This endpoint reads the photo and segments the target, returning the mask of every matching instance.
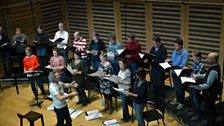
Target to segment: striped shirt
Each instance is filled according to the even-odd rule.
[[[81,37],[80,39],[75,39],[73,42],[73,46],[76,50],[77,51],[81,52],[81,58],[87,58],[86,51],[85,53],[87,45],[86,39],[85,39]]]

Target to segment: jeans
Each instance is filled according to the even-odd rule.
[[[133,101],[133,105],[136,117],[138,122],[138,126],[145,126],[144,120],[143,118],[143,114],[144,106],[146,105],[142,104],[138,104],[134,102]]]
[[[128,105],[127,101],[128,99],[126,98],[128,98],[125,94],[121,93],[120,92],[121,101],[123,112],[123,121],[127,121],[131,118],[130,117],[128,109]]]
[[[36,51],[37,52],[37,56],[46,56],[47,52],[47,48],[45,47],[43,48],[37,48]]]
[[[64,83],[66,82],[66,74],[64,70],[60,75],[60,81]],[[63,88],[65,93],[68,93],[68,88]]]
[[[67,51],[63,49],[59,49],[60,51],[60,55],[62,55],[64,59],[65,63],[66,64],[67,64],[68,58],[68,52]]]
[[[45,90],[41,80],[40,76],[36,76],[34,77],[30,77],[28,78],[31,84],[31,88],[35,96],[38,96],[38,94],[35,84],[35,80],[40,89],[43,95],[45,95]]]
[[[135,72],[137,69],[138,68],[137,63],[129,63],[129,67],[131,71],[132,75],[135,75]]]
[[[98,69],[100,65],[100,61],[94,61],[96,62],[91,61],[92,67],[93,65],[93,70],[96,71],[98,71]]]
[[[181,82],[180,76],[179,78],[173,71],[172,73],[172,77],[174,85],[174,90],[175,88],[177,102],[183,104],[184,102],[184,94],[185,96],[184,92],[184,88]]]
[[[64,126],[64,120],[66,120],[66,126],[72,126],[72,121],[70,116],[69,111],[67,106],[64,107],[59,109],[58,109],[54,107],[54,111],[56,114],[57,118],[57,122],[56,126]]]
[[[200,90],[199,90],[192,88],[188,88],[190,95],[193,105],[194,108],[197,115],[200,116],[201,110],[200,95]]]

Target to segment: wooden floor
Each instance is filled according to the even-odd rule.
[[[39,112],[43,114],[44,118],[45,126],[54,126],[56,123],[56,117],[54,112],[46,110],[47,107],[52,104],[52,102],[48,100],[44,100],[44,101],[41,108],[35,106],[33,107],[29,106],[34,102],[34,97],[31,90],[30,85],[31,84],[19,84],[19,90],[20,94],[18,96],[16,93],[16,89],[14,85],[10,84],[2,84],[4,91],[0,93],[0,126],[19,126],[19,118],[17,117],[17,113],[24,114],[31,110]],[[96,120],[88,121],[85,120],[85,114],[83,113],[75,119],[72,119],[72,124],[75,126],[100,126],[102,125],[102,121],[109,119],[113,119],[113,118],[117,119],[120,125],[125,126],[137,126],[137,121],[135,120],[133,124],[130,120],[128,123],[122,123],[120,120],[122,116],[122,110],[120,106],[121,106],[120,99],[118,99],[118,107],[119,105],[118,112],[114,111],[112,115],[110,115],[106,113],[102,113],[104,117]],[[100,104],[100,96],[97,94],[92,94],[91,97],[92,101],[91,104],[85,107],[75,105],[75,102],[77,102],[77,97],[74,97],[69,103],[69,108],[73,108],[78,109],[85,111],[89,111],[95,109],[101,110],[102,108]],[[170,115],[166,114],[165,117],[165,122],[167,126],[179,126],[180,124],[173,119]],[[41,126],[41,121],[39,120],[35,122],[35,126]],[[151,126],[156,126],[159,124],[155,121],[150,123]],[[27,120],[24,121],[25,126],[28,126],[29,124]],[[45,88],[47,91],[47,84],[45,84]],[[162,121],[160,120],[160,124],[159,125],[162,125]]]

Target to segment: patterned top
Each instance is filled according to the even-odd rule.
[[[113,88],[112,90],[113,84],[108,80],[99,78],[100,90],[101,92],[105,94],[110,95],[112,94]],[[102,63],[101,61],[99,68],[97,69],[100,71],[106,72],[104,73],[109,74],[113,74],[113,68],[110,62],[109,61],[105,67]]]
[[[192,64],[192,68],[193,70],[191,74],[204,74],[205,72],[205,68],[203,63],[199,62],[193,62]]]

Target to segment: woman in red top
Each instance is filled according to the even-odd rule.
[[[32,55],[32,49],[29,47],[28,46],[25,50],[26,55],[23,60],[24,68],[24,72],[27,73],[27,76],[31,84],[31,88],[35,96],[36,99],[38,95],[37,90],[35,87],[35,82],[33,81],[37,81],[36,82],[39,87],[41,91],[43,96],[45,96],[45,90],[40,77],[40,73],[31,73],[31,72],[40,70],[39,69],[39,64],[38,59],[36,55]]]

